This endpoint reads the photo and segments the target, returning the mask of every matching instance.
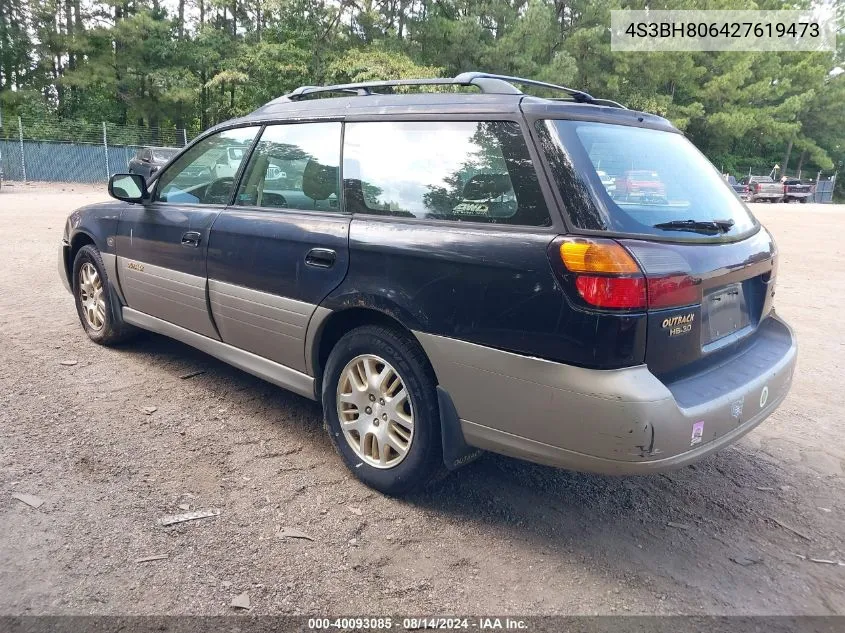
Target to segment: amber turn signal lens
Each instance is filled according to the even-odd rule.
[[[608,240],[590,240],[579,238],[565,240],[560,247],[560,253],[564,264],[569,271],[577,273],[624,274],[641,274],[640,269],[633,257],[618,243]]]

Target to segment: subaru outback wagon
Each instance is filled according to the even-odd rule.
[[[146,182],[138,175],[114,175],[108,187],[116,202],[91,205],[70,214],[59,253],[59,268],[88,337],[101,344],[117,343],[138,327],[172,337],[297,394],[322,402],[327,431],[344,462],[364,483],[389,494],[406,493],[485,450],[570,469],[616,474],[645,473],[687,465],[735,441],[772,413],[789,390],[796,358],[794,334],[773,309],[777,263],[776,244],[705,157],[667,120],[568,88],[500,75],[468,73],[457,77],[300,88],[242,117],[208,130]],[[516,85],[537,86],[564,99],[527,96]],[[214,169],[222,161],[232,168],[224,173]]]

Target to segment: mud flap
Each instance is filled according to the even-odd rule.
[[[444,464],[448,470],[453,471],[477,459],[484,452],[466,444],[461,428],[459,417],[449,394],[439,386],[436,386],[441,424],[441,433]]]

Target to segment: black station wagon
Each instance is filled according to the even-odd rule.
[[[716,169],[667,120],[571,89],[513,77],[468,72],[452,79],[403,80],[323,87],[304,87],[204,133],[146,182],[140,175],[113,175],[108,188],[116,202],[91,205],[70,214],[59,253],[59,268],[88,336],[100,344],[116,343],[137,327],[169,336],[308,398],[322,400],[327,430],[345,463],[363,482],[388,494],[404,493],[486,450],[571,469],[620,474],[646,473],[686,465],[737,440],[771,414],[788,392],[797,355],[793,332],[773,311],[778,249]],[[514,86],[535,86],[564,99],[527,96]]]

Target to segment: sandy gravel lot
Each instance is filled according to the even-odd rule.
[[[622,479],[572,473],[487,455],[426,494],[400,501],[375,494],[348,476],[323,432],[319,407],[162,336],[148,335],[118,349],[101,348],[86,338],[56,273],[56,247],[69,210],[106,197],[102,187],[17,187],[0,191],[0,464],[0,614],[227,614],[233,598],[247,591],[254,614],[678,614],[845,614],[845,566],[809,560],[845,561],[845,383],[845,339],[841,322],[845,301],[845,209],[812,205],[755,205],[755,213],[776,235],[782,254],[776,306],[797,331],[800,344],[799,366],[790,396],[775,415],[735,446],[693,467],[665,475]],[[164,528],[156,519],[181,510],[220,508],[219,517]],[[13,498],[12,493],[33,493],[45,501],[37,510]],[[314,541],[278,537],[280,525],[306,532]],[[188,380],[179,377],[197,369],[205,372]]]

